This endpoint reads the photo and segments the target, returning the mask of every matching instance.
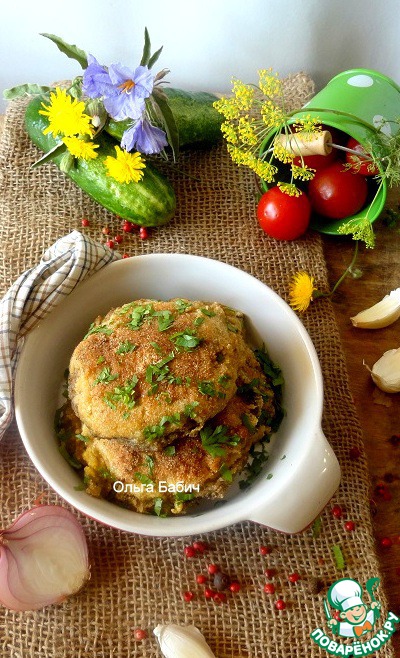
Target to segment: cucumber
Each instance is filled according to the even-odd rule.
[[[108,175],[104,162],[105,158],[110,155],[115,157],[115,140],[103,131],[95,140],[101,146],[97,149],[98,157],[92,160],[75,160],[76,164],[70,168],[67,174],[80,188],[103,207],[124,219],[136,224],[150,227],[162,225],[168,222],[174,214],[176,205],[175,193],[170,182],[147,161],[143,177],[140,182],[119,183]],[[25,123],[28,134],[34,144],[46,154],[60,142],[48,134],[44,136],[43,131],[48,125],[47,119],[39,113],[43,101],[48,102],[48,98],[43,96],[34,98],[27,107],[25,115]],[[62,154],[51,159],[59,166],[62,159]]]
[[[215,95],[205,92],[189,92],[174,88],[162,88],[168,99],[168,103],[174,116],[178,129],[180,146],[203,143],[208,144],[214,144],[221,140],[222,136],[221,129],[222,117],[212,105],[218,99]],[[111,119],[106,126],[106,131],[120,142],[124,132],[131,124],[132,120],[116,121]]]

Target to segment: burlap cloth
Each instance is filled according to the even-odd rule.
[[[82,592],[62,604],[34,612],[18,613],[0,609],[0,655],[13,658],[152,657],[161,655],[151,631],[159,623],[193,623],[201,629],[218,658],[278,658],[328,655],[313,643],[308,635],[319,625],[327,630],[322,602],[330,584],[342,577],[356,578],[363,585],[371,576],[379,576],[369,510],[369,481],[365,459],[350,460],[349,449],[356,446],[362,450],[362,438],[348,386],[345,362],[331,302],[318,300],[302,318],[319,355],[325,383],[325,405],[323,428],[341,463],[342,482],[334,501],[346,510],[344,519],[335,519],[328,508],[323,512],[321,532],[316,538],[310,529],[296,536],[285,536],[248,521],[202,537],[213,547],[207,555],[185,560],[183,550],[189,539],[165,539],[136,536],[110,529],[78,514],[88,538],[92,567],[92,579]],[[253,175],[231,163],[223,146],[210,150],[186,153],[179,164],[189,177],[166,166],[179,198],[176,216],[168,226],[152,231],[151,239],[142,242],[135,236],[126,237],[121,250],[131,255],[158,252],[178,252],[202,255],[226,262],[251,273],[287,299],[289,278],[298,269],[309,271],[321,289],[327,288],[327,274],[319,235],[312,233],[292,243],[276,242],[261,232],[255,219],[256,187]],[[0,267],[2,294],[21,272],[37,263],[43,251],[59,237],[80,226],[84,216],[92,223],[87,231],[93,238],[102,239],[101,228],[108,223],[115,235],[120,222],[86,196],[52,164],[33,170],[28,169],[39,155],[24,131],[23,116],[26,100],[10,103],[0,146]],[[0,444],[0,481],[1,525],[5,527],[43,492],[48,503],[64,503],[46,484],[29,460],[15,426]],[[219,606],[205,599],[202,586],[196,585],[195,577],[212,561],[242,583],[241,593],[229,596],[226,604]],[[298,107],[314,91],[311,80],[301,73],[287,82],[288,101]],[[265,568],[275,569],[276,595],[264,594]],[[340,544],[346,563],[344,571],[337,570],[331,547]],[[149,640],[135,641],[132,630],[139,627],[150,631]],[[356,531],[347,534],[342,526],[345,518],[355,521]],[[282,596],[288,607],[280,612],[273,607],[278,596]],[[192,590],[196,595],[191,603],[184,603],[181,592]],[[381,658],[393,656],[390,643],[378,651]],[[299,572],[302,579],[295,584],[287,582],[289,573]],[[377,594],[385,615],[386,603],[382,585]],[[273,548],[270,554],[263,557],[258,549],[262,544]]]

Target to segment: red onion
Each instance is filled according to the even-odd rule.
[[[87,543],[81,526],[72,513],[61,506],[49,505],[40,505],[24,512],[12,524],[8,529],[0,531],[0,602],[8,608],[18,611],[34,610],[56,603],[79,591],[90,577]]]

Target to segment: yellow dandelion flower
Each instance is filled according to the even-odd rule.
[[[310,276],[307,272],[303,271],[304,272],[297,272],[294,276],[289,289],[289,303],[292,308],[300,312],[305,312],[308,308],[313,299],[314,293],[317,289],[314,285],[314,277]]]
[[[297,166],[292,163],[291,168],[292,175],[294,179],[299,179],[303,181],[308,181],[314,178],[316,171],[317,170],[309,168],[306,166]]]
[[[95,149],[99,148],[99,144],[96,144],[90,141],[86,141],[76,136],[70,137],[64,137],[62,140],[67,147],[69,152],[75,157],[81,159],[88,160],[95,159],[98,155],[95,150]]]
[[[282,83],[279,78],[277,73],[273,73],[271,68],[267,69],[262,69],[258,71],[259,79],[259,86],[261,90],[266,96],[271,97],[282,95]]]
[[[286,150],[283,145],[276,140],[274,140],[273,147],[273,153],[274,157],[278,159],[281,162],[285,164],[290,164],[295,159],[295,155]]]
[[[47,117],[49,121],[49,126],[42,131],[45,134],[51,133],[54,138],[59,134],[69,137],[75,135],[92,135],[94,130],[91,121],[91,117],[84,112],[86,104],[68,95],[65,89],[61,89],[57,87],[54,92],[50,92],[50,101],[49,105],[42,104],[43,110],[39,110],[39,113]]]
[[[249,111],[253,105],[254,95],[254,88],[251,86],[244,83],[238,79],[233,78],[232,83],[233,85],[232,90],[238,109],[244,111]]]
[[[254,120],[250,119],[247,114],[239,119],[238,126],[238,131],[239,137],[243,144],[251,146],[256,146],[258,142],[258,139],[254,129]]]
[[[115,145],[116,157],[107,156],[105,160],[105,165],[108,171],[108,175],[121,183],[139,182],[144,175],[142,170],[146,166],[139,152],[129,153]]]
[[[296,187],[297,186],[292,183],[290,183],[278,182],[277,185],[283,193],[287,194],[291,196],[299,197],[302,193],[300,189]]]

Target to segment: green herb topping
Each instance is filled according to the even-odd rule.
[[[171,445],[166,447],[165,447],[163,452],[168,456],[174,456],[176,452],[176,450],[175,446]]]
[[[85,339],[89,336],[93,334],[101,334],[110,335],[113,333],[113,329],[110,328],[105,325],[96,325],[93,322],[90,326],[88,331],[84,338]]]
[[[202,430],[200,430],[200,436],[204,449],[213,457],[226,457],[226,450],[224,446],[237,446],[240,441],[240,437],[237,435],[229,435],[229,428],[223,425],[220,425],[214,428],[211,424],[206,423]]]
[[[185,404],[183,414],[189,418],[194,419],[196,416],[195,408],[199,405],[199,402],[195,401],[194,402]]]
[[[210,310],[205,308],[200,308],[202,314],[208,317],[213,317],[217,314],[216,313]]]
[[[159,382],[166,381],[169,383],[181,383],[181,378],[177,378],[173,376],[168,365],[167,365],[175,356],[174,352],[172,352],[159,361],[153,364],[149,364],[147,367],[145,376],[146,380],[151,386],[148,392],[149,396],[157,392],[158,388]]]
[[[174,321],[174,316],[170,311],[166,310],[154,312],[154,316],[158,318],[158,330],[161,332],[165,331],[171,327]]]
[[[137,345],[133,343],[128,340],[121,342],[116,350],[116,354],[125,354],[130,353],[137,349]]]
[[[152,441],[162,437],[165,433],[167,423],[172,424],[179,425],[181,417],[179,413],[177,413],[167,416],[163,416],[160,421],[157,425],[148,426],[144,428],[143,433],[146,440]]]
[[[186,351],[191,351],[197,347],[200,343],[201,339],[197,337],[195,331],[190,329],[186,329],[170,336],[170,340],[174,343],[176,347],[181,348]]]
[[[142,325],[145,320],[150,317],[154,314],[154,307],[150,304],[145,305],[140,305],[133,308],[130,315],[130,320],[127,325],[130,329],[134,330],[138,330]]]
[[[227,464],[222,464],[220,471],[221,476],[224,480],[228,482],[232,482],[233,478],[233,476],[232,471],[225,465]]]
[[[115,387],[113,392],[107,392],[103,399],[106,403],[111,409],[115,410],[117,404],[121,404],[125,406],[129,409],[131,409],[135,406],[136,402],[134,398],[135,394],[135,388],[138,382],[138,377],[134,374],[131,379],[126,382],[123,386],[119,387]]]
[[[179,314],[181,314],[187,310],[185,309],[187,309],[192,306],[192,304],[182,299],[178,299],[176,300],[175,301],[175,305]]]
[[[107,384],[113,381],[119,377],[119,373],[112,374],[110,368],[107,366],[102,369],[97,377],[94,381],[94,385],[96,385],[100,383],[103,384]]]
[[[137,472],[135,472],[134,475],[135,479],[139,481],[141,484],[146,485],[150,485],[154,484],[154,483],[149,477],[144,474]]]

